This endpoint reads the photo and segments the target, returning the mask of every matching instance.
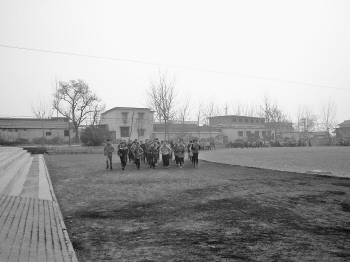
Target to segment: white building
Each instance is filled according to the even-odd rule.
[[[230,115],[225,116],[220,116],[210,117],[209,120],[210,126],[215,127],[221,128],[223,136],[224,143],[233,142],[238,139],[246,141],[250,138],[254,139],[273,140],[275,135],[273,130],[271,128],[267,128],[265,122],[265,118],[255,117],[242,116]]]
[[[101,114],[101,124],[107,124],[110,131],[115,132],[115,139],[136,139],[141,140],[150,139],[152,135],[153,129],[153,124],[154,112],[148,108],[117,107],[115,107]]]

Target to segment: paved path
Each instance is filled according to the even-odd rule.
[[[52,187],[43,156],[39,155],[32,156],[20,149],[12,148],[0,148],[0,262],[14,261],[19,262],[25,261],[32,262],[72,262],[77,261],[75,254],[68,236],[66,228],[54,193]]]
[[[350,178],[350,147],[275,147],[273,148],[236,148],[205,151],[201,151],[199,155],[199,159],[215,162],[236,165],[286,171],[305,173],[311,173]]]

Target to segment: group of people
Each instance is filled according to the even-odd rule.
[[[277,147],[307,147],[307,146],[311,147],[311,141],[309,140],[300,140],[300,139],[297,141],[289,139],[290,140],[278,141],[265,141],[261,140],[257,141],[249,141],[237,140],[234,142],[230,142],[226,144],[225,145],[226,148],[256,148]]]
[[[128,162],[134,164],[139,170],[142,162],[147,163],[150,168],[156,168],[161,155],[162,164],[164,168],[169,168],[170,162],[174,157],[174,161],[177,167],[182,168],[185,160],[185,154],[187,151],[188,158],[192,163],[192,167],[198,167],[198,155],[201,148],[197,140],[192,140],[187,143],[184,142],[183,139],[179,139],[175,142],[171,140],[167,141],[159,141],[157,138],[153,140],[146,139],[143,143],[143,141],[132,140],[127,141],[123,140],[118,144],[116,151],[121,163],[122,170],[125,170]],[[107,139],[107,143],[104,147],[104,154],[106,157],[106,169],[113,169],[112,162],[112,157],[115,150],[114,147],[109,139]]]

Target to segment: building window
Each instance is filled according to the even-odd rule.
[[[265,137],[266,137],[266,131],[262,131],[262,136]]]
[[[254,119],[250,119],[252,120],[249,122],[254,123]]]
[[[255,135],[258,136],[259,136],[259,131],[255,131]]]
[[[236,122],[236,118],[233,118],[233,122]]]
[[[264,124],[265,122],[264,118],[263,120],[262,118],[261,123]]]
[[[143,128],[139,129],[138,130],[138,136],[142,136],[140,137],[144,136],[145,129],[141,129]]]
[[[251,131],[246,131],[247,136],[250,136],[251,135]]]
[[[144,113],[142,112],[143,113],[138,113],[138,119],[142,120],[144,117]]]
[[[243,137],[243,131],[238,131],[238,136]]]
[[[120,131],[121,137],[129,137],[129,128],[131,127],[120,127]]]
[[[53,134],[50,132],[46,132],[46,136],[51,136]]]
[[[239,122],[242,122],[242,120],[243,119],[239,118]]]
[[[128,112],[123,112],[121,113],[122,115],[122,120],[125,125],[127,122]]]
[[[64,136],[69,136],[69,130],[64,130]]]
[[[257,118],[256,123],[260,123],[260,120],[258,119]]]
[[[267,131],[267,134],[270,138],[271,136],[271,131],[269,131],[271,130]]]
[[[245,122],[248,123],[248,119],[245,119]]]

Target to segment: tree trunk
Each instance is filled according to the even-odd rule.
[[[42,129],[42,147],[44,147],[45,143],[45,133],[43,121],[41,121]]]
[[[78,134],[79,130],[79,129],[77,125],[74,125],[75,135],[75,143],[79,143],[79,132]]]

